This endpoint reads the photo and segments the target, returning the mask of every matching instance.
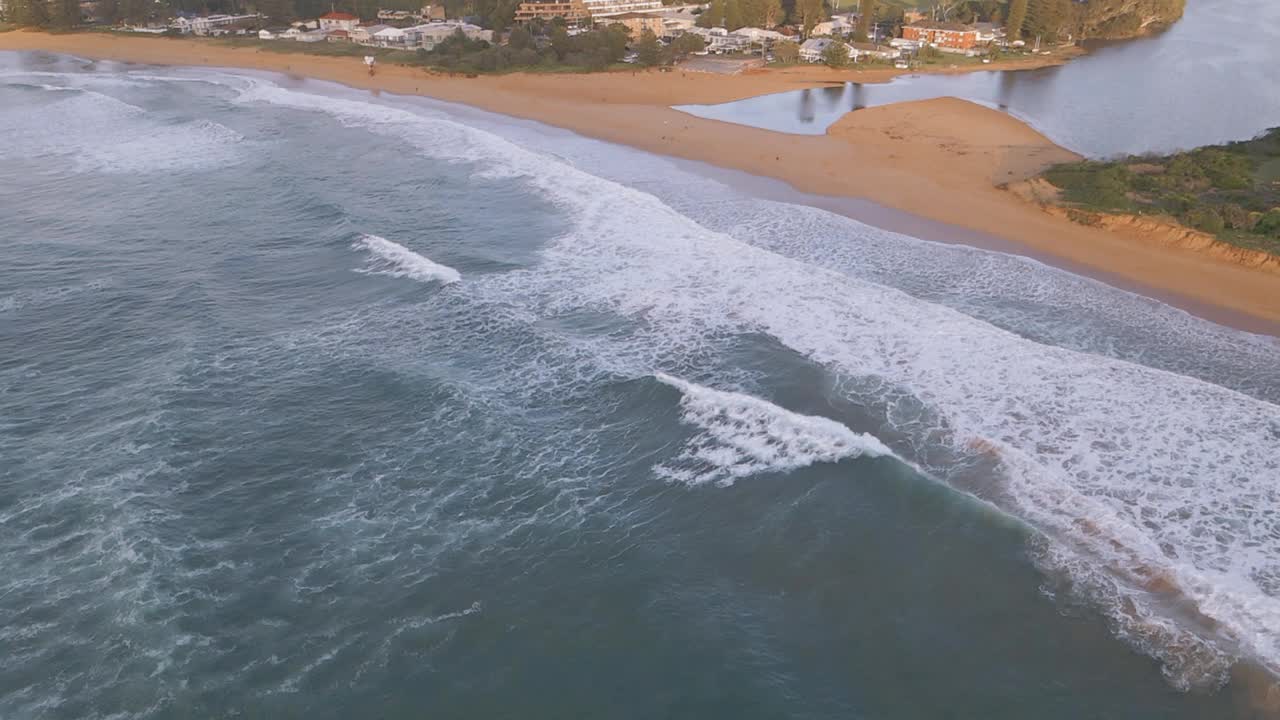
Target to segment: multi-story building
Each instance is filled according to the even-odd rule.
[[[974,27],[958,23],[946,22],[923,21],[903,27],[903,38],[909,40],[935,46],[939,48],[965,51],[975,48],[978,44],[978,31]]]
[[[550,21],[555,18],[562,18],[571,25],[578,25],[590,23],[591,13],[582,0],[553,0],[548,2],[523,2],[518,6],[514,18],[516,22],[524,23],[536,20]]]

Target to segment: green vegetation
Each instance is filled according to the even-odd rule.
[[[1235,244],[1280,255],[1280,128],[1275,128],[1253,140],[1206,147],[1183,153],[1157,157],[1132,157],[1110,162],[1091,161],[1053,166],[1042,176],[1063,191],[1063,199],[1071,208],[1099,212],[1167,215],[1177,218],[1180,222]]]
[[[833,68],[839,68],[847,66],[850,61],[850,56],[848,47],[843,41],[837,41],[829,44],[824,50],[822,54],[823,63]]]
[[[785,18],[781,0],[712,0],[706,11],[698,15],[696,24],[701,27],[723,27],[730,31],[746,27],[756,27],[771,28],[781,23]]]

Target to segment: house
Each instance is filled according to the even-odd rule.
[[[328,31],[322,30],[307,30],[300,33],[293,39],[298,42],[311,43],[323,42],[328,39]]]
[[[429,23],[404,29],[404,35],[403,44],[408,47],[419,47],[429,51],[456,33],[460,33],[471,40],[477,41],[492,42],[493,32],[468,23],[452,21],[440,23]]]
[[[407,34],[404,29],[382,25],[380,29],[372,33],[370,37],[373,44],[382,47],[386,47],[401,46],[405,44]]]
[[[355,29],[360,23],[360,19],[354,15],[343,12],[331,12],[320,16],[318,22],[320,30],[343,30],[349,32]]]
[[[343,29],[334,29],[326,31],[326,39],[330,42],[350,42],[350,31]]]
[[[384,22],[391,21],[406,21],[416,16],[408,10],[390,10],[380,9],[377,14],[377,19]]]
[[[298,27],[292,27],[282,32],[278,33],[276,37],[279,39],[292,40],[296,40],[306,31]]]
[[[679,18],[667,17],[663,19],[663,30],[660,36],[665,40],[671,40],[695,27],[695,20],[688,18]]]
[[[824,59],[824,54],[831,45],[841,42],[840,40],[831,38],[810,38],[800,45],[799,54],[802,61],[811,63],[822,62]],[[846,48],[850,49],[849,56],[853,56],[852,48],[845,44]]]
[[[350,31],[350,38],[352,42],[368,45],[373,44],[372,34],[378,30],[382,29],[390,26],[382,25],[377,25],[365,26],[361,25]]]
[[[856,13],[847,13],[849,14],[835,16],[830,20],[815,24],[810,36],[845,36],[855,31],[860,16]]]
[[[750,45],[761,45],[768,46],[775,42],[786,39],[785,35],[779,32],[759,28],[745,27],[734,31],[729,34],[740,37],[745,38]]]
[[[980,45],[988,45],[1004,38],[1006,34],[1004,27],[1001,24],[989,22],[980,22],[972,24],[977,33],[977,43]]]
[[[694,27],[687,31],[701,36],[704,40],[708,52],[717,53],[741,52],[749,49],[751,44],[748,38],[738,35],[731,34],[723,28],[708,28]]]
[[[434,4],[425,6],[421,9],[419,16],[421,19],[431,22],[441,22],[446,20],[446,10],[443,4],[439,5]]]
[[[618,24],[626,27],[632,39],[638,39],[646,31],[652,32],[656,36],[662,36],[664,31],[664,25],[661,17],[657,15],[641,13],[626,13],[610,16],[604,19],[602,23],[607,25]]]
[[[975,48],[978,44],[978,32],[973,26],[951,22],[922,21],[903,27],[903,39],[916,41],[943,49],[965,51]]]
[[[591,14],[582,0],[555,0],[548,2],[523,2],[518,6],[514,18],[517,23],[526,23],[536,20],[548,21],[557,18],[562,18],[570,25],[577,25],[589,23],[591,19]]]
[[[215,35],[215,31],[233,25],[243,25],[248,22],[256,22],[259,16],[246,14],[238,15],[215,14],[202,17],[176,17],[169,27],[185,34],[193,34],[201,36]],[[218,35],[229,34],[225,32],[217,32]]]
[[[867,60],[880,60],[887,61],[896,59],[901,56],[901,51],[893,47],[861,42],[848,43],[850,50],[850,58],[855,62]]]

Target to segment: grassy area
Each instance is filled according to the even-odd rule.
[[[1091,161],[1053,166],[1042,176],[1063,191],[1063,201],[1068,207],[1097,212],[1171,216],[1188,226],[1213,234],[1225,242],[1280,255],[1280,128],[1275,128],[1252,140],[1202,148],[1166,156],[1133,156],[1110,162]]]
[[[12,31],[17,30],[19,26],[7,23],[0,22],[0,33]]]

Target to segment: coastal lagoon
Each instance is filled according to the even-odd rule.
[[[685,105],[675,108],[697,116],[795,134],[824,134],[829,126],[852,110],[907,101],[953,96],[1007,112],[1027,122],[1060,145],[1090,157],[1166,152],[1249,138],[1280,124],[1280,73],[1276,69],[1276,42],[1280,35],[1280,4],[1269,0],[1188,0],[1185,17],[1166,32],[1134,40],[1094,45],[1089,53],[1062,66],[1028,70],[902,76],[888,83],[868,84],[851,83],[765,95],[717,105]]]
[[[762,199],[656,156],[465,108],[265,74],[120,65],[38,53],[0,53],[0,347],[0,718],[316,717],[445,718],[1251,718],[1248,677],[1280,669],[1280,340],[1226,329],[1155,301],[1014,256],[896,235],[817,208]]]

